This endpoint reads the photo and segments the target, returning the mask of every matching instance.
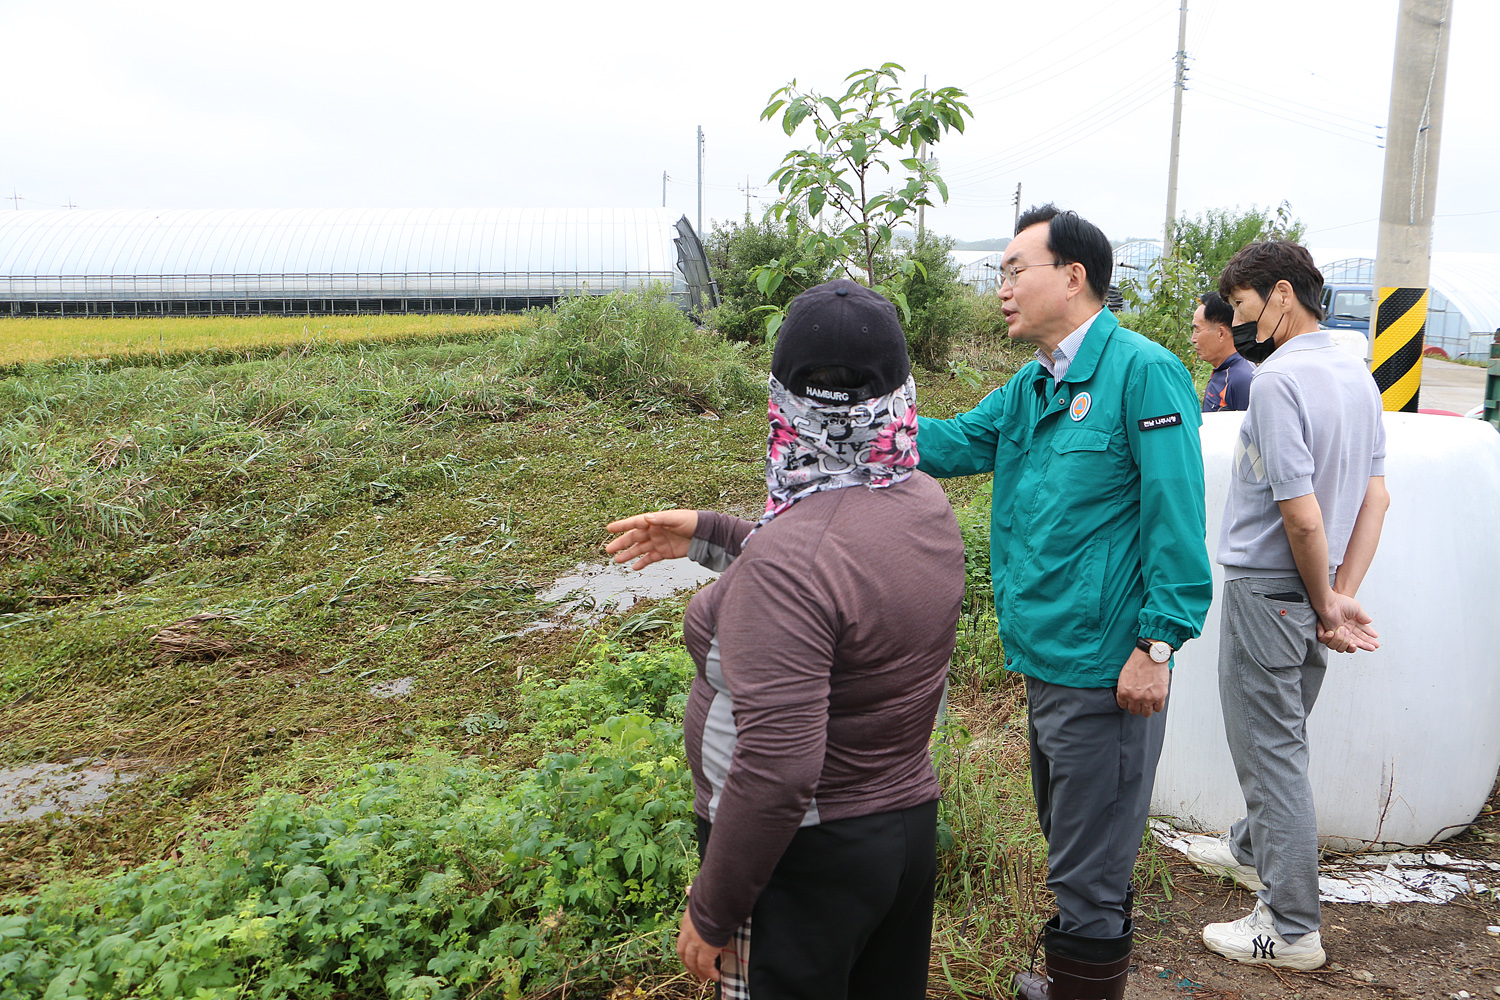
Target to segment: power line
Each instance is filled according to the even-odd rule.
[[[980,83],[1002,73],[1013,73],[1026,65],[1028,61],[1039,56],[1059,44],[1076,41],[1076,31],[1070,29],[1052,38],[1029,47],[1027,53],[1019,59],[1003,64],[1000,68],[975,79],[964,86],[972,94],[976,86]],[[1111,1],[1094,13],[1095,18],[1124,0],[1109,0]],[[1106,38],[1111,37],[1106,32]]]
[[[1123,98],[1119,92],[1081,111],[1023,142],[1013,145],[1003,152],[976,161],[971,165],[959,168],[944,175],[948,179],[982,179],[977,175],[991,176],[993,168],[1004,166],[1018,157],[1026,155],[1034,148],[1045,145],[1066,134],[1079,125],[1084,124],[1103,114],[1108,114],[1146,89],[1161,86],[1157,71],[1153,71],[1138,78],[1126,86]]]
[[[1332,124],[1344,124],[1363,128],[1385,130],[1385,124],[1367,119],[1342,114],[1324,105],[1311,109],[1304,100],[1286,97],[1267,90],[1247,88],[1237,82],[1208,71],[1198,71],[1198,79],[1247,99],[1260,100],[1277,105],[1286,110],[1293,110],[1311,117],[1323,117],[1343,120]]]
[[[1014,172],[1043,161],[1068,148],[1129,117],[1152,103],[1157,98],[1157,93],[1152,93],[1086,132],[1055,144],[1051,147],[1041,150],[1035,155],[1007,166],[1008,171]],[[965,207],[995,207],[1004,204],[1004,199],[988,197],[982,195],[953,201],[953,205]]]
[[[1061,132],[1057,132],[1044,140],[1034,141],[1016,149],[1007,159],[995,163],[981,174],[966,176],[963,183],[977,183],[1043,160],[1092,136],[1150,104],[1167,88],[1168,84],[1157,82],[1115,105],[1109,111],[1097,113]]]
[[[1076,51],[1064,61],[1048,67],[1047,75],[1054,78],[1063,75],[1095,59],[1105,51],[1117,48],[1122,43],[1153,28],[1172,12],[1168,11],[1146,21],[1134,31],[1120,36],[1109,34],[1088,46]],[[978,106],[999,101],[1023,92],[1037,85],[1034,80],[1029,79],[1024,82],[1005,86],[985,94],[970,96],[969,106]]]
[[[1281,114],[1268,109],[1268,104],[1258,107],[1209,88],[1199,87],[1199,92],[1210,98],[1248,110],[1267,115],[1293,124],[1297,124],[1333,136],[1367,144],[1379,148],[1384,148],[1384,144],[1379,137],[1357,134],[1332,126],[1305,118],[1295,117],[1290,114]]]

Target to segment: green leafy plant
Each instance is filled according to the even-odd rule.
[[[705,317],[705,325],[735,340],[758,341],[764,337],[765,327],[760,309],[766,306],[783,309],[802,288],[827,280],[832,265],[826,256],[802,257],[802,226],[794,214],[782,220],[769,218],[757,221],[747,215],[742,222],[716,224],[704,242],[706,255],[719,286],[721,304]],[[756,271],[773,261],[785,262],[798,279],[779,284],[768,293],[763,292],[756,282]]]
[[[578,392],[592,399],[631,402],[651,409],[717,411],[764,400],[764,383],[745,347],[696,329],[662,287],[636,292],[618,292],[600,296],[582,295],[566,299],[553,308],[534,313],[535,336],[527,342],[516,362],[516,372],[554,390]]]
[[[1208,210],[1192,218],[1185,215],[1178,219],[1173,229],[1173,248],[1176,255],[1191,264],[1196,273],[1195,286],[1198,293],[1216,289],[1218,277],[1234,254],[1249,243],[1268,240],[1300,241],[1306,232],[1305,224],[1293,216],[1290,204],[1283,200],[1274,210],[1252,207],[1247,212],[1222,208]]]
[[[1121,292],[1132,314],[1121,321],[1173,351],[1190,370],[1198,363],[1191,345],[1191,323],[1199,295],[1200,275],[1192,263],[1184,258],[1174,255],[1159,258],[1139,281],[1127,280],[1122,284]]]
[[[1137,278],[1127,279],[1120,288],[1130,313],[1121,322],[1158,341],[1178,355],[1191,372],[1200,364],[1190,344],[1191,320],[1201,294],[1216,289],[1219,276],[1233,255],[1249,243],[1268,240],[1301,240],[1306,225],[1293,217],[1289,203],[1284,201],[1273,210],[1253,208],[1249,210],[1211,209],[1193,218],[1183,216],[1174,225],[1172,253],[1157,260]]]
[[[365,766],[316,802],[280,792],[263,797],[240,828],[210,839],[177,864],[158,862],[109,879],[45,886],[37,895],[0,902],[0,998],[253,997],[396,997],[411,1000],[453,1000],[483,992],[514,998],[567,978],[599,980],[667,953],[686,884],[696,869],[691,783],[683,750],[680,720],[619,710],[624,702],[662,709],[682,695],[684,652],[670,647],[629,653],[604,648],[567,688],[538,689],[535,711],[575,745],[571,753],[552,753],[516,778],[446,754],[422,752],[406,763]],[[600,723],[563,721],[562,702],[577,695]]]
[[[760,119],[769,120],[779,115],[784,134],[792,137],[803,124],[811,121],[816,144],[790,151],[770,178],[781,195],[768,212],[779,221],[800,215],[810,220],[810,228],[803,234],[798,259],[831,259],[849,277],[860,271],[867,285],[896,302],[905,316],[909,311],[905,290],[894,280],[924,266],[912,257],[888,254],[897,228],[919,207],[931,205],[930,194],[934,189],[945,202],[949,192],[933,161],[921,156],[924,145],[934,145],[947,131],[962,131],[971,113],[959,88],[917,89],[907,94],[899,83],[900,65],[886,62],[877,69],[860,69],[846,76],[846,91],[838,98],[800,89],[795,80],[774,92]],[[785,280],[807,288],[810,276],[796,258],[773,260],[756,270],[755,281],[762,294],[773,295]],[[767,335],[774,335],[784,314],[778,307],[765,305]],[[897,187],[884,187],[884,178],[893,172],[892,157],[903,173]]]

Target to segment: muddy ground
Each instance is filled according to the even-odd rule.
[[[1323,904],[1323,941],[1329,964],[1316,972],[1295,972],[1240,965],[1206,951],[1199,937],[1203,924],[1236,919],[1254,907],[1254,896],[1231,883],[1203,875],[1184,859],[1171,861],[1174,885],[1169,899],[1159,891],[1144,898],[1137,910],[1137,960],[1126,997],[1138,1000],[1191,997],[1197,1000],[1368,998],[1408,998],[1495,997],[1500,994],[1500,940],[1485,929],[1500,922],[1500,907],[1491,896],[1459,898],[1447,904]],[[1462,842],[1444,846],[1465,857],[1493,859],[1494,847],[1468,834]]]

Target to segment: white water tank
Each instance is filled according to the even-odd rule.
[[[1429,843],[1458,834],[1482,809],[1500,769],[1500,450],[1500,432],[1478,419],[1386,412],[1388,486],[1392,500],[1376,557],[1358,595],[1383,643],[1375,653],[1328,654],[1329,672],[1309,721],[1310,767],[1321,840],[1337,850],[1357,850]],[[1224,831],[1245,809],[1224,736],[1217,675],[1222,567],[1214,565],[1214,600],[1202,635],[1178,653],[1173,674],[1166,735],[1150,810],[1185,830]],[[1201,432],[1207,488],[1208,542],[1211,559],[1215,552],[1242,413],[1205,413]]]

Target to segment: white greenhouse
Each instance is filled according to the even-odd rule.
[[[1426,350],[1452,358],[1487,359],[1494,334],[1500,331],[1500,254],[1436,252],[1430,258],[1429,302],[1424,341]],[[1359,286],[1372,289],[1376,261],[1370,253],[1330,259],[1326,252],[1315,254],[1328,286]],[[1340,319],[1369,320],[1373,304],[1364,292],[1339,292],[1339,300],[1330,303]]]
[[[0,212],[0,315],[192,315],[211,314],[505,311],[549,304],[564,296],[666,285],[680,304],[695,313],[718,302],[700,240],[685,217],[674,221],[664,208],[541,209],[483,208],[479,209],[73,210]]]

